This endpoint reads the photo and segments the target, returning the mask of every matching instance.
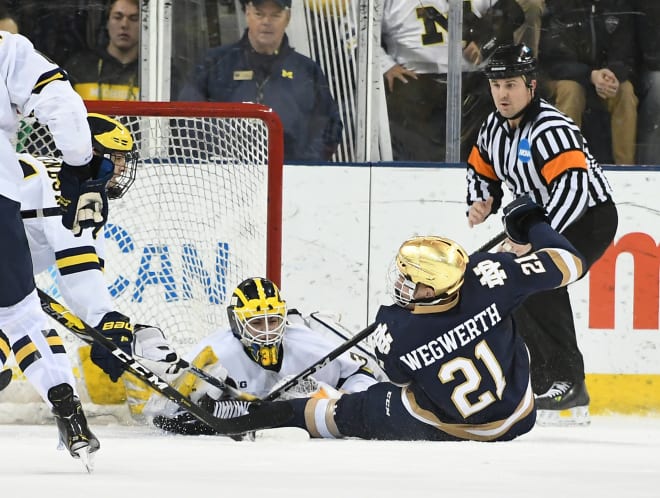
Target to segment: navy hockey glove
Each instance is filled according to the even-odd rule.
[[[517,244],[524,245],[529,243],[528,231],[534,225],[541,222],[548,222],[544,209],[533,201],[529,195],[525,195],[516,199],[503,208],[503,222],[507,237],[513,242]]]
[[[101,333],[109,339],[126,354],[132,355],[133,333],[129,318],[120,313],[114,311],[105,314],[102,320],[96,327]],[[91,361],[104,371],[110,378],[113,382],[117,381],[125,369],[124,364],[102,345],[95,342],[91,345],[90,357]]]
[[[110,160],[101,156],[93,156],[92,160],[86,166],[73,166],[63,163],[58,174],[60,186],[60,194],[57,198],[57,202],[62,211],[62,224],[73,232],[74,236],[80,236],[84,228],[101,228],[107,220],[108,212],[107,184],[114,174],[114,165]]]

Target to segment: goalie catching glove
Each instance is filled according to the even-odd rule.
[[[62,224],[67,228],[72,231],[75,236],[81,236],[83,228],[101,228],[107,220],[108,210],[107,185],[114,173],[114,164],[108,159],[101,156],[93,156],[90,162],[84,166],[73,166],[63,162],[58,175],[60,186],[60,194],[57,198],[57,202],[62,211]]]
[[[528,232],[533,225],[543,222],[548,222],[544,209],[533,201],[529,195],[524,195],[514,200],[503,209],[503,222],[507,237],[513,242],[520,245],[524,245],[529,243]]]

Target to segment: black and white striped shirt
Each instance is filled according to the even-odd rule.
[[[579,218],[590,207],[612,200],[612,190],[602,170],[590,152],[579,128],[573,121],[543,99],[534,99],[516,129],[509,127],[508,121],[497,112],[491,113],[481,127],[476,144],[473,148],[468,159],[467,180],[467,205],[494,197],[493,214],[499,207],[503,193],[501,183],[505,183],[515,198],[528,193],[537,203],[545,208],[552,227],[560,232]]]

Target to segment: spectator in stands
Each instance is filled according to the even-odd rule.
[[[646,0],[636,0],[636,10],[642,14],[635,17],[638,52],[640,67],[638,133],[637,164],[660,164],[660,3]]]
[[[629,0],[546,0],[539,51],[541,69],[547,79],[546,90],[558,109],[568,115],[583,131],[595,156],[601,163],[634,164],[636,136],[638,100],[631,80],[635,63],[634,32],[634,18]],[[594,126],[604,114],[610,124],[596,131]],[[590,111],[592,118],[584,118],[585,111]],[[603,136],[612,138],[603,142]]]
[[[138,0],[112,0],[109,5],[106,26],[109,40],[107,46],[99,51],[84,51],[73,56],[65,65],[70,76],[75,90],[86,100],[139,100],[139,85],[138,64],[140,17]]]
[[[327,161],[332,157],[340,141],[343,127],[336,102],[330,92],[328,82],[319,65],[311,59],[296,52],[289,44],[285,32],[291,17],[291,0],[251,0],[243,3],[247,28],[241,40],[233,44],[211,48],[196,66],[178,97],[181,101],[255,102],[270,106],[282,120],[285,137],[284,151],[286,160],[315,161]]]
[[[446,132],[447,80],[449,52],[447,31],[448,21],[447,1],[441,0],[426,1],[422,8],[417,0],[384,0],[381,33],[383,48],[380,54],[381,67],[385,80],[387,107],[394,160],[444,161],[446,154],[445,140]],[[461,158],[466,159],[467,153],[481,122],[492,109],[492,102],[481,74],[475,71],[475,65],[483,61],[498,44],[512,41],[513,31],[523,24],[524,14],[516,0],[499,0],[491,2],[472,2],[472,10],[464,10],[463,39],[465,43],[463,71],[462,149]]]
[[[538,58],[538,52],[541,29],[542,16],[545,6],[545,0],[516,0],[521,7],[524,13],[524,24],[515,31],[514,36],[514,42],[517,44],[523,43],[531,49],[534,56]]]
[[[9,32],[15,34],[19,32],[17,23],[15,19],[11,14],[5,5],[0,3],[0,30]]]

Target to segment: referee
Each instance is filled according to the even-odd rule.
[[[590,152],[578,126],[556,108],[537,96],[536,61],[528,47],[520,44],[499,46],[484,68],[496,110],[490,114],[482,125],[467,162],[467,184],[468,222],[471,227],[483,222],[489,215],[497,212],[502,202],[503,182],[515,198],[528,193],[538,204],[543,206],[553,228],[563,234],[585,257],[589,268],[597,261],[613,240],[618,224],[617,210],[613,201],[611,188],[602,170]],[[530,351],[532,384],[535,391],[539,425],[584,425],[589,423],[589,396],[585,385],[584,362],[577,343],[573,314],[566,287],[540,293],[528,298],[514,315],[514,320]],[[500,249],[522,256],[531,250],[531,246],[521,246],[505,239]]]

